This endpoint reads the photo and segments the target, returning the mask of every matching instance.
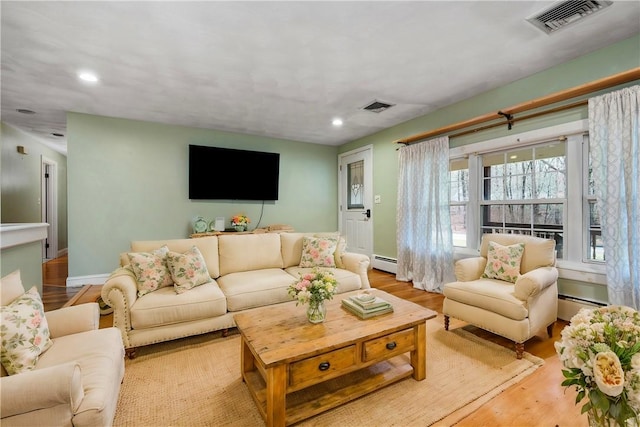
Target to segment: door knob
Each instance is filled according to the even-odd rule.
[[[361,213],[366,216],[368,218],[372,217],[371,216],[371,210],[369,209],[367,209],[366,212]]]

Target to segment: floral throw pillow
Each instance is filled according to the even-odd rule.
[[[40,355],[50,347],[53,343],[50,338],[50,334],[47,322],[44,316],[44,309],[42,301],[36,287],[32,288],[6,306],[1,307],[2,326],[0,330],[1,343],[0,360],[7,373],[11,375],[34,369]]]
[[[166,245],[149,253],[142,252],[138,253],[127,253],[131,267],[137,279],[138,296],[140,297],[161,288],[172,284],[172,278],[167,266],[167,255],[170,251]]]
[[[299,266],[304,268],[311,267],[336,267],[334,256],[338,242],[338,238],[320,237],[303,237],[303,243],[301,260]]]
[[[174,252],[169,252],[167,256],[167,262],[174,284],[174,288],[177,294],[183,293],[197,286],[201,285],[210,281],[211,279],[203,257],[197,246],[193,246],[190,250],[182,254]]]
[[[504,246],[494,242],[489,242],[488,246],[487,261],[486,267],[482,277],[497,279],[510,282],[515,283],[520,274],[520,265],[525,246],[524,243],[520,243],[508,246]]]

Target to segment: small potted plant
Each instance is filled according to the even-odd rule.
[[[232,217],[231,222],[231,226],[238,232],[246,231],[249,223],[250,223],[250,219],[245,215],[240,214]]]

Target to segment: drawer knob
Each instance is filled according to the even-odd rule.
[[[329,369],[330,367],[330,363],[328,362],[323,362],[319,364],[318,369],[321,371],[325,371]]]
[[[390,342],[386,344],[386,348],[389,350],[391,350],[395,349],[397,345],[396,342]]]

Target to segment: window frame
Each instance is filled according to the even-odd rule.
[[[606,275],[604,262],[588,260],[586,241],[589,227],[588,218],[584,209],[586,201],[585,195],[588,190],[584,186],[588,183],[584,173],[588,167],[585,163],[585,146],[588,150],[588,138],[584,137],[588,130],[588,120],[584,119],[576,121],[483,141],[452,148],[449,153],[450,161],[464,158],[468,159],[470,181],[469,186],[470,193],[467,205],[467,247],[454,247],[455,259],[478,255],[481,236],[482,221],[480,217],[482,206],[482,185],[480,172],[482,168],[480,155],[516,149],[522,147],[533,146],[556,140],[565,140],[566,172],[566,199],[563,213],[564,231],[564,259],[558,260],[557,264],[561,278],[606,285]],[[568,218],[582,218],[578,221],[569,221]],[[556,199],[543,199],[549,202]]]

